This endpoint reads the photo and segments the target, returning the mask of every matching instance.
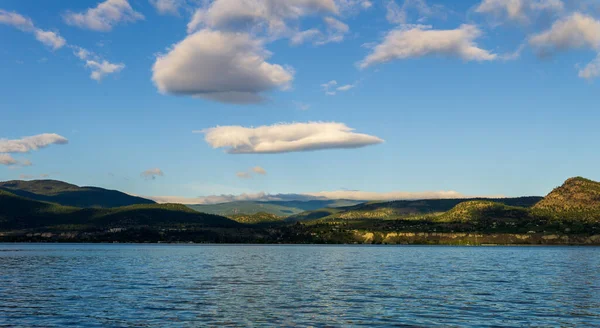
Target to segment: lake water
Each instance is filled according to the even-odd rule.
[[[600,326],[600,247],[426,247],[315,246],[145,245],[25,244],[0,244],[0,326],[47,327],[65,326],[96,327],[288,326],[478,326],[500,327],[535,326]]]

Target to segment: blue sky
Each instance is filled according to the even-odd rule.
[[[94,185],[146,196],[173,196],[174,201],[220,194],[293,193],[334,196],[363,192],[384,193],[380,198],[411,197],[411,192],[420,197],[442,195],[441,191],[455,191],[463,195],[543,195],[569,177],[579,175],[600,181],[598,142],[600,138],[598,102],[600,66],[600,6],[596,1],[522,0],[433,1],[293,0],[285,3],[268,0],[224,0],[206,1],[160,0],[59,1],[5,0],[0,5],[0,113],[0,180],[49,177],[81,185]]]

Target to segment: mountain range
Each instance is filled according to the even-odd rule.
[[[296,202],[238,202],[206,206],[188,206],[177,204],[156,204],[152,201],[111,190],[91,187],[81,187],[54,180],[0,182],[0,241],[154,241],[237,242],[298,243],[350,243],[354,242],[387,243],[515,243],[600,244],[600,183],[578,177],[569,179],[544,197],[527,197],[492,199],[436,199],[383,202],[322,201]],[[226,216],[200,212],[209,210]]]

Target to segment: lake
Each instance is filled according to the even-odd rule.
[[[483,247],[321,246],[194,245],[96,244],[0,244],[0,326],[47,327],[69,326],[92,327],[286,326],[441,326],[445,327],[600,326],[600,247]]]

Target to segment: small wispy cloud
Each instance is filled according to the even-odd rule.
[[[28,153],[32,151],[36,151],[54,144],[63,145],[68,143],[68,139],[60,135],[52,133],[46,133],[38,135],[26,137],[19,139],[0,139],[0,154],[4,154],[4,158],[11,157],[6,154],[15,153]],[[24,160],[21,165],[30,167],[31,163],[29,160]]]
[[[60,49],[66,44],[66,40],[60,36],[57,32],[39,29],[34,24],[32,20],[15,12],[11,12],[1,9],[0,10],[0,24],[3,24],[11,26],[21,31],[33,34],[38,41],[54,50]]]
[[[330,95],[331,96],[336,94],[334,90],[338,84],[339,83],[335,80],[331,80],[331,81],[321,84],[321,88],[322,88],[326,95]]]
[[[305,111],[310,109],[312,105],[296,101],[293,102],[294,106],[300,110]]]
[[[321,84],[321,87],[327,96],[333,96],[335,95],[339,92],[345,92],[350,90],[356,87],[357,83],[341,85],[338,86],[338,82],[336,80],[332,80],[328,82]]]
[[[151,199],[159,203],[203,204],[214,204],[231,202],[236,201],[256,201],[260,202],[269,201],[299,201],[322,200],[336,200],[340,199],[360,201],[384,201],[407,200],[436,199],[457,199],[481,197],[486,198],[502,198],[505,196],[497,195],[480,195],[476,196],[470,195],[465,195],[459,192],[450,190],[446,191],[406,192],[401,191],[389,192],[369,192],[354,190],[342,190],[338,191],[328,191],[294,194],[271,194],[263,192],[234,195],[229,194],[193,197],[165,196],[145,196],[145,198]]]
[[[266,175],[267,171],[263,168],[259,166],[257,166],[245,171],[241,171],[236,173],[236,177],[243,179],[248,179],[252,178],[254,174],[262,175]]]
[[[236,175],[239,178],[244,179],[248,179],[252,177],[251,173],[247,172],[237,172]]]
[[[164,15],[170,15],[179,16],[181,9],[186,6],[185,0],[150,0],[150,2],[155,8],[159,14]]]
[[[0,165],[14,165],[18,163],[16,159],[14,159],[11,155],[7,154],[1,154],[0,152]]]
[[[118,73],[125,68],[125,64],[121,63],[112,63],[100,57],[92,52],[85,49],[81,47],[75,46],[71,46],[74,55],[85,63],[85,67],[91,70],[90,78],[94,80],[100,82],[106,75]]]
[[[75,12],[66,12],[63,16],[65,22],[69,25],[96,31],[106,32],[112,30],[113,27],[120,23],[129,22],[133,22],[144,19],[143,15],[133,9],[127,0],[107,0],[100,3],[95,7],[79,13]]]
[[[33,175],[27,174],[21,174],[19,177],[19,179],[24,180],[30,180],[39,178],[44,179],[46,179],[50,177],[52,175],[48,174]]]
[[[252,170],[254,173],[262,175],[266,175],[267,173],[267,171],[263,168],[259,166],[255,166],[257,167],[253,167]]]
[[[152,168],[154,169],[150,169],[143,172],[141,174],[142,177],[148,180],[154,180],[158,177],[162,177],[164,176],[164,172],[161,169],[157,168]]]
[[[462,24],[459,28],[450,30],[433,30],[423,26],[415,26],[408,29],[402,28],[393,30],[387,33],[383,41],[372,49],[370,54],[358,63],[359,68],[364,69],[375,65],[397,60],[436,55],[459,58],[465,61],[492,61],[498,59],[499,56],[485,49],[481,48],[477,45],[476,40],[484,34],[477,26],[468,24]]]

